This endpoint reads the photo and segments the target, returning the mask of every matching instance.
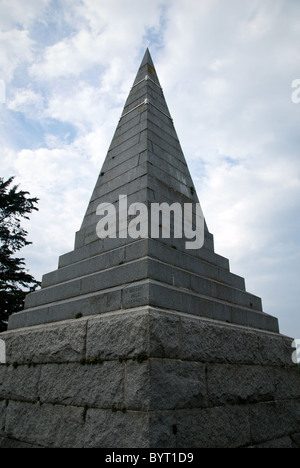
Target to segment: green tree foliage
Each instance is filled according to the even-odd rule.
[[[25,268],[25,262],[23,258],[17,258],[15,255],[19,250],[32,243],[26,240],[28,233],[22,228],[21,223],[22,219],[29,219],[29,215],[33,210],[37,211],[36,205],[39,199],[28,197],[29,193],[19,190],[19,186],[13,185],[14,176],[6,180],[0,177],[0,332],[7,330],[7,322],[10,315],[23,309],[26,293],[34,291],[39,284],[28,272]]]

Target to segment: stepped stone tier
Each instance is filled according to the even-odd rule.
[[[60,257],[58,269],[43,276],[41,289],[27,296],[24,311],[10,317],[8,331],[0,335],[6,346],[6,364],[0,365],[0,447],[190,448],[203,447],[300,447],[300,375],[292,359],[292,339],[280,334],[277,319],[263,311],[261,299],[246,291],[244,279],[230,271],[229,261],[214,251],[213,237],[204,222],[204,246],[200,249],[186,249],[186,238],[151,238],[150,220],[148,237],[136,238],[129,237],[123,224],[119,222],[116,238],[99,239],[96,229],[99,220],[98,205],[108,203],[120,208],[120,195],[126,195],[128,204],[143,203],[150,209],[153,203],[200,204],[150,54],[147,49],[122,113],[80,229],[76,234],[74,250]]]

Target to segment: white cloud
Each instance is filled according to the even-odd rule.
[[[99,58],[96,53],[96,52],[100,45],[99,38],[95,38],[87,31],[83,30],[78,32],[75,36],[66,38],[58,43],[46,48],[42,63],[34,63],[31,68],[31,74],[36,78],[43,80],[47,80],[56,77],[64,77],[81,73],[98,62]]]
[[[107,97],[102,93],[101,89],[91,86],[90,86],[83,82],[76,83],[72,83],[68,90],[57,90],[49,99],[47,108],[45,110],[45,115],[49,117],[57,119],[63,122],[68,122],[84,130],[92,128],[99,125],[99,121],[103,122],[108,119],[109,115],[113,110],[106,111],[107,101]],[[77,112],[73,112],[75,108]]]
[[[106,72],[101,80],[119,84],[126,73],[132,66],[136,53],[139,49],[148,28],[154,24],[159,24],[161,9],[161,1],[157,0],[145,3],[138,0],[108,1],[97,1],[84,0],[80,2],[72,3],[72,14],[69,18],[73,25],[77,23],[83,25],[76,33],[66,37],[58,43],[46,48],[41,60],[33,64],[30,71],[32,76],[41,80],[82,74],[87,70],[96,65],[105,64]],[[127,69],[124,70],[124,54],[127,61]],[[67,20],[69,13],[65,13]],[[132,53],[127,55],[129,49]]]
[[[30,36],[29,28],[42,14],[51,0],[18,0],[1,0],[0,5],[0,78],[8,82],[12,80],[15,71],[18,66],[25,62],[30,62],[33,58],[33,47],[34,43]]]
[[[1,79],[5,80],[6,82],[10,82],[12,79],[15,71],[18,66],[22,63],[27,62],[32,60],[32,48],[33,42],[29,36],[28,31],[22,31],[15,29],[6,32],[0,31],[0,68],[0,73]]]
[[[26,0],[26,2],[23,0],[1,0],[0,5],[0,29],[5,31],[18,25],[23,28],[27,28],[38,18],[42,15],[46,8],[49,4],[51,0]]]
[[[21,112],[29,114],[33,114],[36,119],[37,113],[43,109],[44,100],[42,95],[30,89],[18,89],[13,91],[13,95],[7,103],[7,108],[17,112]]]
[[[292,225],[296,228],[297,220],[292,220],[290,226],[286,226],[285,213],[291,210],[300,211],[300,188],[299,165],[290,163],[286,164],[285,158],[276,159],[270,166],[234,165],[224,162],[217,167],[213,164],[209,166],[206,182],[198,191],[207,211],[208,225],[211,218],[213,225],[212,232],[221,233],[215,236],[219,251],[227,252],[230,259],[238,259],[250,252],[257,255],[264,249],[274,246]]]
[[[240,28],[240,32],[243,38],[247,41],[255,39],[259,39],[263,36],[268,34],[271,30],[272,26],[272,21],[274,17],[274,8],[271,16],[269,12],[259,9],[257,4],[254,11],[249,18],[242,22]],[[278,4],[273,4],[273,8],[275,7],[276,10],[278,10]]]
[[[29,240],[33,241],[33,246],[28,247],[22,254],[28,256],[27,265],[40,280],[42,274],[57,267],[58,256],[73,248],[75,233],[79,228],[95,182],[95,173],[97,173],[97,165],[93,170],[93,162],[87,163],[87,158],[83,156],[83,147],[78,144],[53,149],[41,148],[37,150],[23,150],[17,153],[7,150],[2,166],[2,176],[16,175],[15,183],[20,183],[22,189],[30,191],[31,196],[39,197],[39,212],[32,215],[30,221],[23,224],[29,233]]]

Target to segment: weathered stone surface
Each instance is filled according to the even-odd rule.
[[[291,437],[293,443],[293,447],[298,448],[300,448],[300,433],[294,433],[296,434],[292,434]]]
[[[138,411],[148,411],[153,408],[151,406],[152,399],[151,390],[151,386],[150,363],[148,362],[139,365],[135,362],[127,362],[126,365],[126,380],[125,401],[125,405],[127,409]]]
[[[300,399],[300,375],[299,368],[296,366],[287,368],[277,367],[273,369],[274,374],[275,388],[276,388],[275,395],[275,400],[286,399]]]
[[[78,361],[85,357],[85,349],[86,321],[78,320],[63,322],[56,325],[44,325],[35,327],[28,329],[18,330],[17,332],[11,331],[1,334],[1,338],[6,344],[7,362],[20,364],[27,363],[32,363]]]
[[[79,448],[83,446],[83,430],[84,426],[83,409],[70,406],[44,405],[10,401],[7,408],[5,426],[5,432],[8,437],[17,439],[23,442],[39,445],[44,447],[63,448]]]
[[[84,318],[64,323],[8,332],[4,334],[18,349],[12,353],[15,365],[0,366],[0,435],[8,440],[1,443],[3,447],[21,444],[45,447],[83,446],[92,447],[163,447],[168,448],[269,446],[278,445],[296,446],[297,442],[289,435],[299,433],[300,423],[299,375],[296,368],[284,363],[287,359],[288,339],[279,335],[261,332],[178,313],[146,307],[139,309]],[[82,350],[71,354],[65,340],[75,338],[81,343],[79,348],[72,342],[72,349]],[[33,353],[29,344],[39,343],[40,357]],[[280,344],[285,358],[274,366],[275,357],[280,355]],[[266,352],[265,336],[274,345]],[[57,354],[52,354],[51,341],[57,345]],[[40,362],[34,366],[30,359]]]
[[[149,415],[145,413],[128,412],[124,413],[120,411],[112,412],[111,410],[91,409],[87,411],[85,429],[85,448],[145,448],[149,447]]]
[[[176,447],[176,438],[177,428],[175,418],[175,413],[172,411],[161,411],[157,412],[153,412],[149,413],[149,447],[160,448],[172,448]]]
[[[149,342],[150,356],[153,357],[176,359],[181,358],[181,329],[180,314],[173,313],[173,314],[163,311],[159,311],[153,308],[149,308]]]
[[[176,423],[178,431],[176,437],[178,448],[228,448],[245,446],[251,443],[251,437],[250,424],[248,410],[247,406],[224,406],[212,408],[180,411],[176,412]]]
[[[88,322],[87,332],[86,353],[87,359],[98,357],[106,359],[132,358],[142,354],[149,355],[148,326],[148,317],[144,310],[137,310],[136,312],[128,313],[106,315],[102,317],[91,318]]]
[[[113,406],[120,408],[123,406],[124,394],[124,364],[117,361],[113,362],[108,361],[101,363],[93,361],[87,361],[86,365],[77,363],[65,364],[50,364],[43,367],[39,383],[39,398],[42,403],[47,403],[68,405],[75,406],[86,406],[104,408],[110,408]]]
[[[265,333],[257,334],[258,346],[259,351],[260,349],[261,362],[276,366],[290,366],[295,367],[292,361],[291,357],[294,350],[292,346],[293,339],[285,336],[271,334]]]
[[[273,448],[280,449],[285,448],[294,448],[294,445],[292,439],[289,437],[284,437],[282,438],[273,440],[265,442],[261,444],[257,444],[252,447],[255,448],[269,448],[267,449]]]
[[[3,383],[5,379],[5,377],[7,366],[3,364],[0,364],[0,392],[1,392],[3,387]]]
[[[292,344],[292,339],[287,338],[277,334],[261,332],[256,332],[250,329],[227,324],[223,324],[209,320],[198,320],[192,317],[182,316],[181,321],[182,345],[182,359],[198,360],[204,362],[227,362],[241,364],[283,365],[292,366],[291,353],[288,344]]]
[[[39,446],[22,442],[19,441],[15,439],[13,439],[6,437],[0,437],[0,448],[13,449],[25,449],[40,448]]]
[[[41,370],[41,366],[29,367],[27,365],[17,366],[18,367],[10,366],[5,368],[5,373],[0,372],[0,399],[28,401],[36,402],[38,398],[38,386]]]
[[[126,363],[126,383],[125,406],[130,409],[144,411],[165,410],[179,408],[198,408],[206,405],[206,384],[205,365],[197,363],[168,360],[162,359],[151,359],[140,364],[136,361]]]
[[[6,413],[7,403],[6,401],[0,399],[0,435],[4,433],[5,425],[5,417]]]
[[[107,358],[132,357],[142,353],[156,357],[179,358],[204,362],[227,362],[241,364],[277,365],[290,367],[294,366],[291,359],[292,351],[292,339],[275,334],[262,332],[258,333],[244,327],[240,327],[169,311],[161,311],[152,307],[144,307],[128,312],[109,313],[102,316],[89,317],[65,322],[61,322],[56,325],[39,326],[28,329],[3,333],[0,337],[6,342],[7,356],[7,361],[11,363],[73,362],[78,361],[86,357],[91,358],[101,356]],[[132,288],[129,300],[134,301],[135,293]],[[140,287],[136,291],[140,295]],[[146,339],[149,333],[150,340]]]
[[[252,366],[208,364],[207,369],[207,383],[208,401],[210,406],[215,406],[245,402],[267,401],[273,399],[275,394],[275,380],[272,368],[260,366]]]
[[[300,422],[300,400],[288,400],[290,401],[280,400],[282,401],[277,401],[262,403],[258,403],[249,407],[249,412],[252,438],[254,443],[259,443],[263,441],[267,441],[284,437],[285,436],[298,430]]]

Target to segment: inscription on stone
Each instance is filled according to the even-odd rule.
[[[145,286],[140,286],[138,287],[134,287],[129,289],[125,289],[124,294],[125,292],[125,300],[126,306],[130,306],[132,307],[146,304],[148,300],[148,291],[147,291]]]
[[[95,231],[94,227],[87,229],[85,236],[85,244],[88,244],[94,242],[96,240],[98,240],[98,238]]]

